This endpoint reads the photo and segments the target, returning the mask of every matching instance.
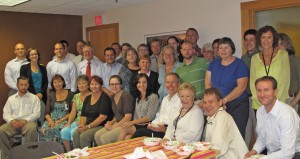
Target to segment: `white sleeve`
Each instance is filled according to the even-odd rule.
[[[8,86],[9,87],[13,89],[18,90],[15,82],[12,77],[12,73],[13,73],[10,67],[9,68],[9,63],[7,63],[5,69],[4,75],[5,81]]]

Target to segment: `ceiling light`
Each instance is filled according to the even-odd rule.
[[[25,2],[30,1],[28,0],[1,0],[0,3],[0,5],[5,6],[10,6],[10,7],[18,5]]]

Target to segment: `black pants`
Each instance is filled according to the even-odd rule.
[[[300,152],[296,152],[293,158],[294,159],[300,159]]]
[[[134,134],[133,134],[132,138],[135,138],[145,136],[151,137],[152,135],[153,132],[153,136],[156,137],[163,138],[165,134],[166,133],[161,132],[157,132],[150,130],[152,129],[143,128],[139,128],[139,130],[138,128]]]
[[[227,103],[226,104],[227,109],[226,110],[233,118],[243,138],[245,139],[245,135],[246,127],[249,115],[249,98],[247,97],[237,100],[234,100]]]

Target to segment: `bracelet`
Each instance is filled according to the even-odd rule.
[[[87,125],[88,129],[92,128],[90,126],[90,125]]]

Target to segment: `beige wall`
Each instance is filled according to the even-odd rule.
[[[113,10],[102,15],[104,24],[115,23],[119,23],[120,33],[120,43],[128,42],[136,47],[139,43],[144,42],[144,35],[156,33],[185,30],[190,27],[194,27],[199,31],[200,39],[197,44],[202,47],[203,43],[212,42],[215,38],[227,36],[232,38],[236,46],[236,56],[241,56],[241,46],[242,42],[241,35],[241,22],[240,3],[245,2],[250,0],[175,0],[153,0],[153,1],[145,3],[139,5],[131,6],[119,9]],[[87,15],[83,16],[83,36],[85,39],[85,28],[87,27],[94,26],[94,18],[97,14],[93,15]]]

